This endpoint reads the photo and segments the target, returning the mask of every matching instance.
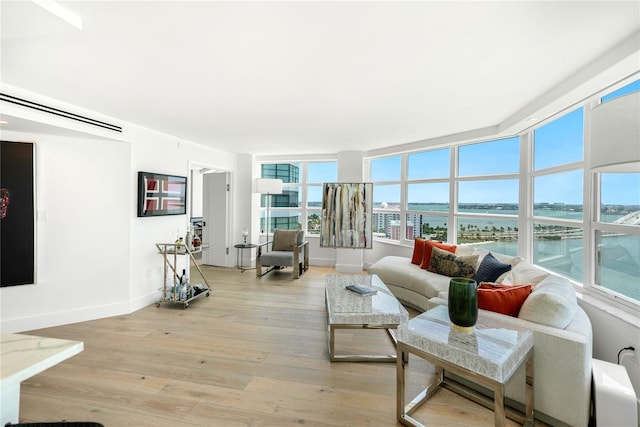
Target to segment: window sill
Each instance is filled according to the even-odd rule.
[[[640,312],[629,307],[618,304],[593,292],[583,289],[576,291],[579,302],[587,304],[624,322],[635,327],[640,327]]]

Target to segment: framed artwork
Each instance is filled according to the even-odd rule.
[[[138,172],[138,217],[143,217],[186,214],[187,178],[180,176],[174,176],[156,173],[144,172]]]
[[[35,210],[34,143],[0,141],[0,283],[2,287],[35,283]]]
[[[373,183],[324,183],[323,187],[320,247],[355,248],[372,249]]]

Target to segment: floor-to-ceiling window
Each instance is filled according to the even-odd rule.
[[[555,119],[533,131],[533,171],[531,175],[533,182],[533,233],[532,237],[533,251],[533,262],[551,270],[580,282],[583,278],[583,237],[584,127],[584,108],[578,108]]]
[[[457,243],[475,243],[487,249],[515,256],[518,252],[519,179],[520,159],[520,137],[509,138],[458,146],[456,183],[457,187],[457,201],[455,214]]]
[[[413,153],[406,155],[407,168],[405,216],[407,225],[405,239],[410,240],[419,237],[434,240],[447,240],[450,205],[451,171],[450,148]]]
[[[295,162],[284,162],[261,163],[261,178],[280,178],[283,182],[281,195],[261,195],[261,231],[265,233],[267,225],[271,234],[275,228],[284,229],[302,229],[311,234],[319,234],[320,220],[322,201],[322,183],[337,181],[337,161],[325,161],[309,162],[305,161]],[[267,224],[267,204],[269,204],[269,219]]]
[[[261,178],[282,179],[282,193],[273,195],[265,194],[261,195],[261,232],[265,232],[272,233],[274,229],[301,229],[301,214],[300,209],[302,196],[300,182],[300,171],[301,167],[300,163],[273,163],[273,164],[261,164]],[[266,209],[269,204],[269,210]]]
[[[590,255],[593,263],[593,290],[607,294],[612,294],[614,298],[634,302],[640,301],[640,172],[604,172],[595,174],[594,186],[592,190],[595,208],[593,216],[592,229],[594,244],[594,253]],[[634,92],[640,92],[640,79],[603,96],[599,102],[605,103]],[[638,150],[640,150],[640,141],[638,141]]]
[[[374,237],[382,239],[400,240],[402,237],[402,227],[407,227],[400,222],[401,208],[401,188],[402,156],[392,156],[372,160],[370,164],[370,171],[371,179],[375,184],[375,189],[373,193],[373,233]]]
[[[337,182],[337,162],[332,161],[328,162],[306,162],[307,169],[306,180],[306,211],[305,215],[307,219],[307,226],[306,230],[308,234],[320,235],[322,208],[322,197],[323,183],[328,182]]]
[[[589,112],[586,100],[584,105],[577,105],[513,137],[469,143],[452,144],[448,146],[395,155],[368,158],[369,179],[374,183],[374,204],[375,238],[407,244],[417,237],[479,245],[501,253],[527,255],[535,263],[593,289],[623,297],[637,307],[640,303],[640,173],[598,173],[594,188],[590,188],[585,156],[585,130]],[[601,103],[640,89],[640,83],[636,81],[621,89],[602,97]],[[586,200],[591,206],[585,206],[585,194],[595,193]],[[586,238],[592,238],[595,243],[587,246]],[[585,255],[585,248],[592,253]]]

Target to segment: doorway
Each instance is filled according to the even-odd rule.
[[[230,226],[230,194],[229,190],[230,178],[230,172],[200,165],[193,164],[191,168],[191,225],[195,223],[201,226],[202,254],[201,252],[202,264],[216,266],[226,267],[230,266],[229,244]]]

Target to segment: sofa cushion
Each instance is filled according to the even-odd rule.
[[[531,284],[511,286],[487,282],[481,282],[478,291],[478,307],[482,309],[488,310],[507,315],[517,317],[521,307],[531,292]]]
[[[473,278],[475,274],[475,266],[479,255],[458,256],[451,252],[434,247],[432,251],[430,263],[428,269],[428,271],[450,277],[458,277]]]
[[[488,253],[484,258],[478,267],[475,276],[476,283],[487,282],[494,282],[502,274],[511,270],[512,266],[509,264],[500,262],[492,253]]]
[[[519,318],[541,324],[563,329],[567,327],[574,317],[577,309],[577,300],[574,288],[566,278],[554,275],[550,275],[539,283],[533,290],[522,306],[518,315]]]
[[[514,285],[517,284],[530,284],[535,288],[536,285],[546,278],[551,274],[527,262],[519,262],[508,272],[505,273],[498,277],[495,281],[502,284]]]
[[[430,264],[431,259],[432,251],[434,247],[453,253],[455,253],[457,245],[448,244],[429,240],[425,240],[425,248],[422,261],[419,267],[423,269],[428,269]]]
[[[424,296],[428,298],[436,297],[439,293],[448,290],[450,278],[446,276],[440,275],[421,269],[418,266],[411,264],[409,257],[393,256],[385,256],[372,265],[368,269],[368,273],[378,275],[381,280],[386,284],[400,287]]]
[[[426,239],[416,238],[415,237],[414,244],[414,248],[412,256],[411,263],[416,265],[420,265],[424,256],[425,244]]]

